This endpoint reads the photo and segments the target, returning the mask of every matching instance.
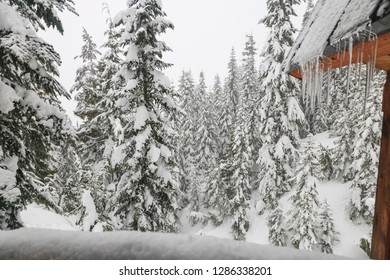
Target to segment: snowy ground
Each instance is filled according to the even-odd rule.
[[[345,184],[335,181],[329,181],[327,182],[319,182],[318,189],[320,201],[327,200],[333,212],[333,217],[335,221],[336,230],[340,233],[339,237],[340,241],[335,244],[334,249],[335,254],[355,259],[368,259],[367,255],[363,250],[358,247],[361,238],[371,239],[369,233],[371,229],[370,226],[364,224],[360,225],[353,223],[348,216],[345,208],[351,195],[350,192],[350,183]],[[268,237],[268,230],[266,224],[266,215],[259,216],[256,212],[253,199],[249,215],[250,228],[246,236],[246,241],[257,244],[269,244]],[[184,224],[181,230],[185,233],[219,237],[229,239],[233,239],[231,232],[231,222],[227,219],[221,226],[217,227],[212,225],[191,227],[190,225]],[[321,143],[324,147],[329,148],[335,147],[334,143],[335,139],[330,137],[328,133],[323,133],[310,137],[314,142]],[[293,193],[291,193],[281,199],[281,207],[286,214],[290,206],[289,199]],[[189,213],[183,213],[182,221],[188,220]],[[301,143],[304,145],[308,139],[303,139]]]
[[[112,232],[98,233],[33,229],[22,229],[14,231],[8,231],[0,233],[0,259],[86,259],[91,260],[104,259],[108,260],[123,259],[143,260],[162,259],[169,260],[178,259],[182,260],[195,259],[227,260],[242,259],[269,259],[273,260],[288,259],[340,259],[340,257],[287,248],[274,247],[234,241],[212,237],[177,234],[147,233],[135,232]]]

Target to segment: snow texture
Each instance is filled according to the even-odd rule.
[[[11,172],[12,171],[1,169],[0,167],[0,196],[2,196],[5,200],[10,202],[12,203],[16,201],[19,197],[21,193],[19,189],[15,187],[16,185],[16,180],[15,173]]]
[[[362,26],[367,26],[370,21],[370,17],[373,13],[379,1],[375,0],[368,1],[366,0],[352,0],[346,8],[341,18],[333,35],[332,34],[331,42],[339,39],[350,33],[355,31],[358,27]]]
[[[26,28],[26,24],[21,16],[16,12],[14,8],[11,7],[7,4],[3,2],[0,2],[0,30],[9,31],[10,31],[14,33],[25,34],[30,34],[34,33],[33,31]]]
[[[83,230],[85,231],[89,231],[91,227],[93,227],[98,219],[98,215],[96,209],[93,199],[89,190],[85,190],[82,196],[82,204],[85,208],[85,216],[83,220]]]
[[[134,129],[138,130],[145,126],[146,122],[149,118],[148,111],[146,107],[144,106],[139,106],[137,109],[135,117],[134,128]]]
[[[0,93],[1,91],[0,98],[0,112],[4,114],[7,114],[14,109],[14,102],[19,100],[19,98],[13,89],[9,86],[4,83],[0,80]],[[1,5],[0,7],[0,27],[1,25]]]
[[[328,0],[319,0],[306,24],[299,35],[286,60],[286,70],[290,69],[292,65],[304,65],[310,60],[323,55],[324,48],[332,41],[348,35],[357,29],[367,25],[370,21],[370,16],[378,4],[378,0],[340,0],[336,1]]]
[[[292,259],[296,260],[303,259],[341,259],[341,257],[297,250],[293,249],[259,245],[203,236],[132,232],[114,232],[98,233],[27,229],[14,230],[0,233],[0,259],[85,259],[89,260],[108,259],[146,260],[167,259],[248,259]]]
[[[39,206],[35,204],[32,204],[27,206],[26,210],[21,211],[21,214],[20,214],[23,225],[28,228],[43,229],[47,229],[67,231],[78,231],[77,227],[70,222],[67,218],[57,214],[44,209]]]

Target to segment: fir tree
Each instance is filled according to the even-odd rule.
[[[74,113],[85,121],[80,127],[77,132],[80,143],[79,151],[83,165],[85,164],[92,165],[98,161],[102,153],[101,146],[101,139],[102,135],[99,124],[92,122],[99,114],[99,106],[96,105],[101,101],[101,94],[98,76],[97,58],[100,53],[88,32],[83,28],[82,38],[84,43],[80,56],[75,57],[81,59],[83,63],[81,67],[77,69],[75,83],[71,89],[71,92],[76,94],[75,99],[77,102],[77,106]]]
[[[212,121],[212,114],[210,110],[211,109],[208,104],[209,100],[209,96],[205,82],[204,72],[200,73],[199,83],[196,88],[196,94],[198,101],[200,105],[199,112],[199,117],[197,120],[197,124],[195,138],[196,148],[194,158],[197,165],[197,169],[201,178],[199,182],[206,182],[209,173],[215,165],[216,146],[213,140],[216,136],[215,128]]]
[[[332,254],[333,254],[333,246],[336,241],[338,241],[338,237],[337,237],[339,233],[335,230],[334,220],[332,216],[330,207],[326,200],[321,204],[321,211],[319,215],[320,217],[320,231],[319,244],[323,253]]]
[[[249,118],[248,122],[249,130],[249,142],[251,147],[252,153],[250,160],[251,169],[250,173],[252,178],[255,168],[255,163],[258,156],[257,154],[260,148],[259,137],[258,125],[259,123],[257,106],[258,108],[259,97],[257,79],[258,74],[255,67],[255,59],[256,53],[255,42],[252,35],[247,35],[247,40],[245,44],[245,48],[243,54],[243,61],[241,83],[241,97],[239,98],[244,98],[245,102],[246,109],[248,112]]]
[[[181,108],[183,112],[179,122],[179,150],[178,154],[181,172],[180,182],[181,190],[184,195],[184,206],[188,205],[190,199],[189,197],[189,190],[194,189],[197,182],[195,175],[196,170],[193,157],[195,154],[195,145],[194,136],[196,131],[195,120],[193,119],[194,113],[195,87],[191,72],[183,72],[179,82],[178,94],[181,102]]]
[[[55,198],[58,194],[51,194],[45,184],[49,178],[54,176],[55,170],[52,157],[57,149],[62,146],[71,133],[67,126],[66,116],[60,106],[59,96],[69,98],[68,94],[55,78],[59,73],[57,66],[61,64],[60,58],[51,45],[47,43],[38,36],[36,31],[45,29],[45,26],[56,28],[59,32],[63,32],[62,23],[55,10],[62,11],[66,9],[75,13],[72,1],[43,1],[0,1],[0,15],[2,23],[0,27],[0,94],[1,98],[0,115],[0,229],[14,229],[22,226],[19,213],[22,208],[33,201],[57,210]]]
[[[251,150],[249,142],[249,134],[247,124],[249,119],[245,104],[245,99],[241,98],[238,105],[237,118],[235,125],[234,142],[232,150],[233,154],[230,164],[230,168],[232,173],[231,183],[228,190],[228,197],[230,200],[230,208],[232,219],[232,232],[235,240],[245,240],[245,236],[249,228],[249,222],[247,216],[247,212],[249,208],[250,194],[250,164]]]
[[[312,250],[314,245],[318,243],[318,238],[317,234],[318,226],[319,203],[317,187],[317,178],[319,163],[315,151],[313,142],[309,141],[302,154],[302,157],[297,168],[297,175],[295,179],[298,186],[294,194],[291,198],[292,202],[291,209],[289,212],[290,217],[289,222],[289,230],[292,234],[291,243],[296,248],[307,250]]]
[[[113,203],[116,207],[115,214],[124,226],[120,228],[142,231],[176,232],[178,226],[177,207],[177,201],[179,193],[178,183],[173,179],[176,171],[172,141],[176,134],[170,116],[176,114],[177,108],[172,99],[173,94],[171,84],[162,71],[171,65],[162,60],[163,53],[171,49],[163,42],[158,40],[158,36],[173,28],[173,24],[166,19],[166,15],[161,6],[161,1],[151,0],[133,0],[128,2],[128,8],[116,17],[114,23],[118,26],[122,26],[120,44],[125,50],[125,59],[118,74],[125,80],[124,85],[119,87],[115,94],[117,109],[122,117],[120,120],[123,134],[122,151],[118,164],[123,166],[124,171],[116,187],[116,194],[113,198]]]
[[[290,179],[292,175],[297,154],[299,134],[299,127],[305,123],[305,119],[298,102],[296,98],[297,86],[295,82],[285,73],[280,70],[287,51],[291,46],[293,42],[293,34],[295,30],[292,25],[290,19],[295,13],[292,6],[299,3],[301,1],[289,1],[267,0],[268,15],[261,22],[271,30],[262,57],[262,67],[260,70],[261,83],[260,90],[264,93],[261,101],[259,114],[262,125],[260,133],[261,141],[263,145],[259,153],[258,163],[260,170],[258,175],[259,193],[259,199],[264,201],[266,209],[274,209],[278,206],[278,201],[281,195],[290,190]]]
[[[374,214],[375,194],[379,161],[380,140],[381,136],[382,118],[381,107],[382,103],[381,99],[384,77],[380,74],[375,77],[372,90],[367,102],[366,111],[360,115],[357,125],[357,138],[352,157],[352,161],[348,171],[348,177],[353,179],[351,187],[352,191],[352,196],[348,206],[348,210],[351,220],[357,221],[361,218],[368,224],[372,223]]]
[[[225,90],[229,98],[233,114],[233,119],[235,119],[236,118],[238,102],[239,102],[239,77],[240,79],[239,72],[236,57],[234,48],[232,48],[231,53],[230,60],[228,64],[228,74],[226,82]]]
[[[287,240],[287,235],[284,228],[284,224],[283,211],[279,208],[275,208],[269,215],[267,221],[267,225],[269,230],[269,234],[268,237],[271,244],[275,246],[286,246]]]

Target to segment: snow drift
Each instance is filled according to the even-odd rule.
[[[292,259],[296,260],[311,259],[323,260],[328,259],[341,259],[341,257],[293,249],[253,244],[203,236],[132,232],[111,232],[99,233],[30,229],[20,229],[13,231],[6,231],[0,232],[0,259],[30,259],[45,260],[49,259],[66,260],[119,260],[123,259],[144,260],[158,259],[162,260],[189,259],[215,259],[219,260],[240,259],[256,259],[287,260]]]

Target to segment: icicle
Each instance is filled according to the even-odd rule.
[[[349,95],[351,75],[352,64],[353,46],[353,36],[350,36],[348,39],[348,46],[349,58],[347,72],[347,79],[346,92],[345,107],[348,108],[349,104]]]
[[[371,32],[372,31],[367,31],[370,44],[369,46],[370,48],[369,57],[368,55],[366,70],[366,85],[364,99],[364,103],[363,107],[364,113],[364,117],[366,114],[366,108],[368,96],[371,90],[371,86],[374,75],[376,63],[377,50],[378,44],[377,36],[376,34]]]

